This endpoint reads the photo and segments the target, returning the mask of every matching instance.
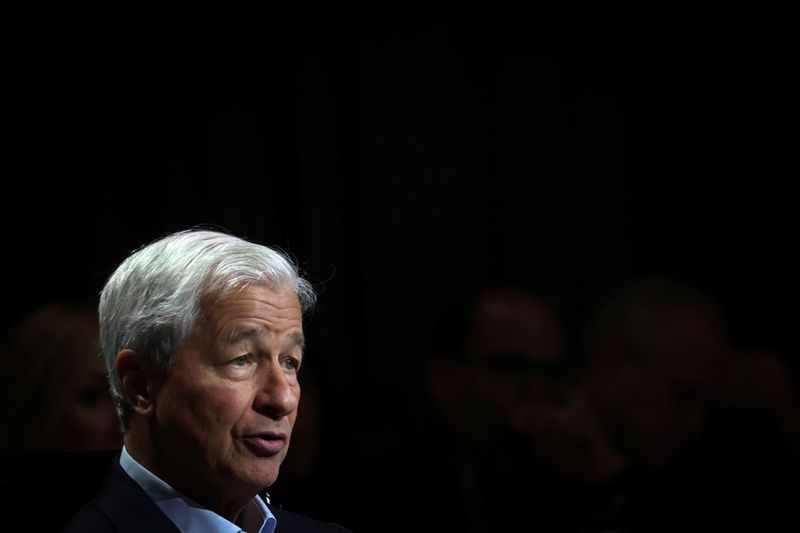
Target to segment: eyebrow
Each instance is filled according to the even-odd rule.
[[[268,332],[264,328],[257,326],[243,329],[237,328],[231,331],[225,338],[225,342],[229,344],[234,344],[244,340],[251,339],[255,337],[259,337],[268,336]],[[298,346],[302,349],[305,349],[305,339],[302,332],[294,332],[290,337],[289,347]]]

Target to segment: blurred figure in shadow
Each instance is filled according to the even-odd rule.
[[[342,512],[342,506],[348,502],[343,493],[343,487],[339,480],[343,474],[337,468],[348,470],[353,465],[342,465],[339,453],[327,436],[338,433],[337,428],[332,426],[336,421],[331,422],[331,390],[327,385],[324,374],[320,368],[314,366],[315,361],[307,361],[299,378],[302,389],[302,400],[292,432],[293,446],[281,465],[281,474],[269,490],[272,504],[325,519],[331,519]]]
[[[584,400],[603,423],[613,448],[625,457],[626,468],[607,484],[616,489],[621,506],[607,524],[631,530],[664,530],[680,527],[779,529],[795,529],[798,524],[798,397],[787,368],[777,355],[736,349],[731,345],[720,309],[704,292],[670,277],[652,276],[633,281],[613,295],[597,312],[590,325],[585,354],[585,369],[581,387]]]
[[[298,408],[298,414],[293,430],[293,439],[300,445],[293,447],[281,466],[281,475],[271,488],[271,494],[274,501],[278,502],[285,501],[292,508],[310,504],[307,492],[311,485],[306,481],[313,478],[318,471],[320,460],[322,433],[321,407],[322,393],[319,382],[311,365],[307,364],[300,379],[303,392],[303,401],[302,408]]]
[[[98,335],[98,316],[94,307],[75,301],[59,300],[43,304],[18,321],[5,336],[0,356],[0,501],[4,507],[4,516],[35,516],[37,520],[13,526],[15,531],[58,531],[77,508],[97,490],[110,457],[122,448],[122,436],[105,375],[105,364],[100,354]],[[43,482],[58,489],[58,495],[48,500],[46,513],[41,512]]]
[[[95,309],[81,303],[66,301],[53,301],[35,310],[18,323],[5,339],[0,362],[2,379],[0,412],[2,427],[1,453],[46,453],[83,452],[121,449],[122,438],[105,375],[106,371],[98,343],[98,318]]]
[[[564,327],[556,308],[539,292],[523,284],[492,280],[460,294],[445,310],[433,330],[421,373],[422,402],[383,436],[365,439],[368,475],[359,492],[365,508],[376,508],[376,523],[363,525],[375,531],[424,531],[509,532],[543,530],[576,530],[592,526],[592,515],[607,504],[586,488],[615,475],[623,466],[622,458],[609,447],[602,429],[576,395]]]

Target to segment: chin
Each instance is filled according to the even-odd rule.
[[[260,490],[273,484],[276,480],[278,476],[280,464],[271,462],[268,464],[259,461],[254,464],[240,465],[235,474],[239,481],[250,486],[256,487]]]

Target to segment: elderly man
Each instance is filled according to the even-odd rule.
[[[135,251],[112,274],[102,291],[99,306],[102,350],[109,370],[110,383],[124,434],[124,445],[97,497],[75,515],[64,531],[184,531],[265,533],[347,531],[342,528],[271,506],[264,491],[275,481],[289,445],[300,398],[298,374],[303,362],[303,314],[315,304],[315,293],[309,282],[301,277],[293,263],[281,252],[217,231],[194,229],[171,234]]]

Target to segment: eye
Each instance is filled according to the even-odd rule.
[[[242,355],[230,361],[231,366],[239,367],[241,368],[246,366],[248,362],[248,358],[247,355]]]
[[[296,358],[291,356],[287,356],[282,359],[282,364],[286,369],[295,371],[299,370],[300,366],[300,361]]]

